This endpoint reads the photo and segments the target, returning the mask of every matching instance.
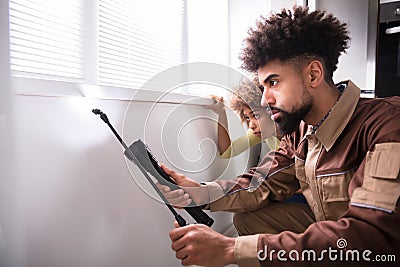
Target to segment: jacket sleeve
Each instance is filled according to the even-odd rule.
[[[304,233],[298,234],[291,232],[285,232],[275,235],[260,234],[258,239],[257,246],[257,252],[262,256],[258,258],[262,266],[280,266],[289,266],[295,262],[297,266],[321,266],[322,261],[324,266],[338,266],[338,261],[340,266],[360,266],[370,263],[377,263],[377,261],[386,261],[381,266],[394,266],[400,258],[399,245],[400,237],[398,227],[400,219],[399,213],[388,214],[383,211],[372,209],[351,206],[347,212],[337,221],[323,221],[312,224]]]
[[[277,151],[270,151],[264,158],[258,167],[251,168],[248,173],[242,175],[232,180],[227,180],[215,182],[210,185],[210,205],[207,207],[212,211],[224,211],[241,212],[254,210],[267,206],[270,200],[281,201],[287,198],[296,192],[300,187],[295,175],[294,162],[294,152],[292,148],[293,137],[289,136],[283,139],[279,148]],[[215,189],[220,187],[220,190]]]

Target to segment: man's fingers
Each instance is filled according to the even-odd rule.
[[[160,164],[160,166],[166,174],[172,178],[172,180],[174,180],[178,185],[180,182],[180,181],[186,178],[184,175],[175,172],[175,171],[168,168],[163,164]]]
[[[185,227],[178,227],[170,231],[169,234],[171,241],[175,242],[176,241],[186,234],[188,232],[189,228],[188,226],[183,226]]]
[[[183,260],[187,258],[188,257],[187,253],[185,249],[185,247],[181,248],[183,249],[174,250],[176,251],[175,255],[177,259]]]
[[[189,197],[189,195],[185,193],[185,191],[181,189],[179,189],[171,191],[171,188],[168,186],[157,183],[157,186],[159,189],[164,195],[168,200],[175,200],[176,203],[181,202],[188,199]]]
[[[173,179],[171,180],[174,180],[175,182],[174,176],[176,175],[175,171],[172,170],[167,167],[164,164],[160,164],[160,166],[165,173]]]
[[[163,185],[159,183],[156,184],[156,185],[161,192],[164,193],[170,192],[171,190],[169,186]]]
[[[169,199],[167,198],[170,204],[177,208],[182,208],[186,207],[192,203],[192,200],[188,197],[190,196],[186,194],[181,197],[180,197],[173,199]]]
[[[178,203],[172,205],[175,207],[178,208],[184,208],[188,206],[192,203],[192,201],[189,197],[189,199],[187,199]]]
[[[180,208],[185,207],[191,204],[192,200],[190,198],[189,194],[185,193],[185,191],[181,189],[179,189],[171,191],[170,187],[157,183],[157,186],[159,189],[163,194],[168,201],[168,203],[176,207]]]
[[[162,191],[167,199],[176,199],[177,202],[182,201],[188,198],[189,195],[187,194],[181,189],[173,190],[172,192],[169,188],[169,191]]]

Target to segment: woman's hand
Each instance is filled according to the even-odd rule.
[[[222,96],[211,95],[211,97],[215,102],[215,104],[206,106],[209,108],[216,113],[216,114],[221,115],[225,114],[225,108],[224,101]]]

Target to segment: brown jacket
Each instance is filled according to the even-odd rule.
[[[381,267],[400,262],[400,217],[398,200],[400,195],[400,96],[384,99],[365,99],[359,98],[360,91],[350,80],[346,89],[328,117],[313,134],[311,128],[303,123],[295,133],[284,138],[279,149],[265,157],[260,167],[251,169],[249,174],[245,174],[233,181],[221,182],[210,186],[213,201],[209,206],[212,211],[223,210],[238,212],[255,210],[267,206],[270,201],[281,201],[292,195],[300,186],[318,222],[311,225],[304,233],[296,234],[288,231],[275,235],[262,234],[240,237],[236,240],[235,257],[239,264],[245,266],[287,266],[303,264],[309,266],[315,264],[320,266],[322,260],[325,265],[353,265],[378,264],[377,260],[384,258],[392,262],[381,263]],[[341,258],[345,259],[347,250],[349,259],[359,252],[359,260],[339,260],[338,241],[347,242]],[[256,253],[266,248],[270,251],[275,250],[271,257],[259,261]],[[305,250],[305,261],[295,262],[289,258],[290,254],[296,259],[296,250],[300,255]],[[306,260],[310,252],[306,250],[316,251],[317,260]],[[336,248],[338,259],[330,258],[328,251]],[[225,195],[221,198],[216,197],[222,190]],[[363,259],[362,252],[368,255]],[[281,249],[280,260],[278,253]]]

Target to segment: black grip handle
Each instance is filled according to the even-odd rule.
[[[191,206],[183,208],[191,215],[194,220],[198,223],[204,224],[210,227],[214,222],[214,220],[207,215],[194,201],[192,201]],[[172,190],[176,190],[180,188],[169,176],[169,175],[164,172],[153,155],[146,146],[147,153],[153,166],[157,171],[168,183],[162,182],[164,181],[159,181],[161,184],[169,186]]]
[[[201,207],[197,206],[198,207],[185,207],[184,209],[195,219],[197,223],[200,223],[206,225],[210,227],[213,225],[214,221],[211,217],[210,217],[203,211]]]
[[[186,222],[182,216],[178,214],[175,215],[175,220],[178,222],[179,226],[184,227],[182,226],[186,226]]]

